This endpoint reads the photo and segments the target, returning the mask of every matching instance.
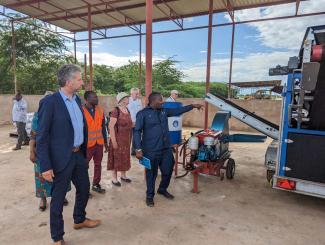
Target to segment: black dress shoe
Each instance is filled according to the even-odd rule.
[[[112,181],[112,184],[117,187],[121,187],[121,183],[118,181],[116,182]]]
[[[96,184],[92,186],[92,190],[98,193],[103,194],[107,191],[106,190],[102,188],[100,184]]]
[[[131,183],[133,181],[131,179],[127,178],[125,178],[121,177],[121,180],[127,183]]]
[[[154,207],[154,202],[152,198],[147,198],[146,201],[146,205],[149,207]]]
[[[162,195],[166,198],[171,200],[175,198],[174,196],[167,191],[161,192],[163,191],[157,191],[158,194]]]

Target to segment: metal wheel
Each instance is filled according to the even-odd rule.
[[[227,162],[226,171],[226,175],[227,179],[233,179],[233,178],[235,174],[235,163],[234,159],[230,158],[229,159]]]

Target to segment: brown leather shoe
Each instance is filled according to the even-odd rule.
[[[93,220],[86,218],[84,222],[83,223],[75,224],[74,225],[74,229],[79,230],[77,229],[88,228],[94,228],[100,225],[101,223],[101,221],[99,220]]]
[[[66,245],[65,241],[64,240],[60,240],[62,241],[54,242],[53,245]]]

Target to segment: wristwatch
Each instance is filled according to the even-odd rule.
[[[138,152],[142,152],[142,149],[137,149],[134,151]]]

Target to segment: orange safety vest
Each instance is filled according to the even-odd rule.
[[[88,110],[88,109],[83,106],[83,109],[85,117],[87,123],[88,133],[88,142],[87,146],[88,148],[96,145],[96,142],[99,146],[104,144],[104,139],[102,133],[102,122],[104,115],[103,109],[98,106],[95,107],[95,112],[94,119],[92,116]]]

